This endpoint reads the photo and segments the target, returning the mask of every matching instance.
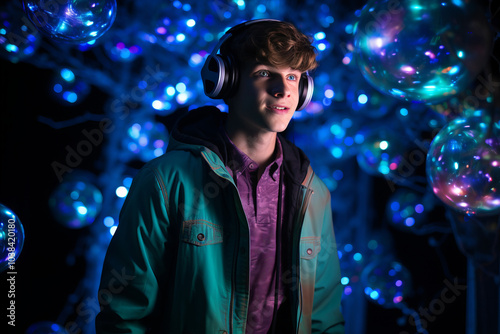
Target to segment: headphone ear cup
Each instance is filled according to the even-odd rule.
[[[214,99],[218,98],[219,95],[223,87],[225,76],[226,71],[224,62],[222,58],[218,55],[209,55],[206,60],[204,65],[201,71],[201,75],[205,94],[209,97]]]
[[[235,63],[232,57],[227,57],[223,55],[218,54],[214,55],[209,55],[201,71],[201,75],[205,94],[212,99],[222,99],[228,97],[235,92],[238,79],[238,72],[237,74]]]
[[[227,98],[232,96],[236,93],[238,86],[239,80],[239,76],[238,67],[235,58],[231,55],[226,56],[222,56],[226,67],[226,77],[223,88],[221,92],[221,98]]]
[[[314,89],[314,82],[312,77],[307,74],[303,74],[301,77],[299,84],[299,100],[298,105],[296,110],[298,111],[303,109],[311,102]]]

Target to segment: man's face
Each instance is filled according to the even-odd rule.
[[[256,63],[250,63],[243,68],[240,74],[238,90],[234,96],[227,100],[229,107],[229,112],[239,123],[239,125],[251,133],[272,132],[281,132],[286,129],[297,107],[299,95],[298,91],[300,78],[302,73],[300,71],[285,67],[278,67]]]

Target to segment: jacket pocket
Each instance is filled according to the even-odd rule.
[[[205,220],[199,219],[195,220],[191,220],[185,221],[182,224],[181,241],[194,245],[199,246],[203,246],[215,244],[222,243],[223,239],[222,235],[222,227]]]
[[[305,237],[301,238],[300,243],[300,255],[301,259],[312,259],[317,256],[321,249],[321,243],[319,235],[318,237]]]

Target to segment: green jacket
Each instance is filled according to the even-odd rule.
[[[223,139],[218,131],[225,115],[211,106],[190,111],[180,122],[172,134],[166,154],[147,163],[135,177],[121,212],[119,226],[109,245],[103,268],[99,296],[101,310],[96,319],[97,333],[183,333],[202,334],[245,333],[249,295],[249,230],[237,189],[225,166],[227,154]],[[283,221],[281,278],[285,284],[287,293],[276,318],[278,333],[344,333],[343,318],[340,309],[342,290],[338,258],[331,214],[330,193],[322,181],[315,175],[302,151],[281,137],[284,158],[285,206]]]

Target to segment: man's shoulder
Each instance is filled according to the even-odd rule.
[[[331,195],[329,190],[325,183],[320,177],[320,176],[314,173],[314,176],[311,183],[311,187],[313,191],[316,195],[316,197],[321,197],[329,200],[329,199]]]
[[[163,170],[170,170],[181,169],[194,163],[200,160],[200,155],[195,153],[196,149],[188,150],[179,150],[169,150],[162,155],[156,158],[149,161],[145,164],[143,168]],[[201,147],[198,151],[202,151]]]

